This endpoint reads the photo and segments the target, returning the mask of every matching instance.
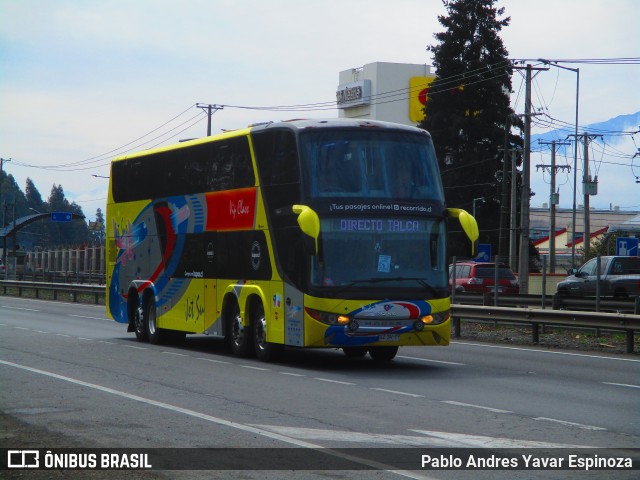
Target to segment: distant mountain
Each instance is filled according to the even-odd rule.
[[[622,132],[627,132],[640,130],[640,111],[632,114],[621,115],[603,122],[594,123],[584,126],[579,126],[578,131],[579,134],[586,132],[590,134],[601,134],[607,144],[614,144],[620,142],[624,137],[619,135]],[[561,140],[565,140],[567,136],[575,134],[575,127],[568,125],[565,127],[549,131],[543,134],[531,135],[531,146],[537,144],[538,140],[544,141]]]

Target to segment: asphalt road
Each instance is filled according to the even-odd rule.
[[[231,356],[219,340],[202,336],[191,336],[179,347],[139,344],[124,326],[107,319],[103,307],[5,297],[0,297],[0,407],[2,411],[2,443],[4,448],[48,448],[71,447],[110,448],[258,448],[251,470],[192,472],[116,472],[124,478],[283,478],[283,471],[264,471],[259,466],[272,460],[274,448],[339,449],[327,455],[328,463],[345,461],[383,469],[363,471],[336,469],[284,473],[293,478],[554,478],[602,478],[603,471],[488,471],[420,470],[420,465],[401,471],[391,468],[387,448],[407,447],[432,452],[434,448],[546,449],[593,452],[582,448],[640,449],[640,359],[633,355],[603,355],[457,342],[446,348],[403,348],[392,363],[378,364],[369,359],[351,360],[336,350],[288,350],[281,362],[269,364]],[[607,471],[608,478],[637,478],[638,471]],[[346,458],[343,448],[365,448]],[[33,478],[11,471],[15,478]]]

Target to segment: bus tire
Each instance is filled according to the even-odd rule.
[[[257,358],[262,361],[268,362],[276,360],[280,357],[283,351],[283,345],[271,343],[266,341],[267,333],[267,324],[263,305],[260,303],[257,307],[252,320],[253,328],[253,340],[255,353]]]
[[[347,358],[362,358],[366,355],[368,351],[368,347],[343,347],[343,351]]]
[[[131,320],[136,337],[139,342],[148,342],[148,336],[147,331],[144,320],[144,309],[136,295],[135,303],[131,303],[130,308],[131,316],[132,316]]]
[[[395,357],[398,351],[399,347],[397,346],[380,346],[376,347],[369,347],[369,353],[372,359],[375,361],[383,362],[390,361]]]
[[[164,343],[166,335],[164,331],[157,327],[157,322],[156,305],[153,298],[149,297],[145,302],[144,313],[144,322],[148,339],[151,344],[158,345]]]
[[[229,319],[229,336],[230,346],[233,354],[240,357],[247,357],[251,355],[252,339],[251,328],[252,324],[243,325],[238,304],[236,302],[231,311],[231,315]]]

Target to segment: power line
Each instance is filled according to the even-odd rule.
[[[71,171],[84,170],[108,165],[112,156],[139,149],[159,139],[166,137],[154,146],[158,145],[169,139],[173,138],[206,118],[206,114],[201,117],[193,116],[176,126],[142,143],[137,143],[168,125],[189,111],[195,105],[191,104],[188,108],[164,123],[141,136],[127,143],[101,154],[82,160],[50,166],[45,166],[14,161],[14,165],[25,167],[59,171]],[[514,63],[527,61],[529,59],[511,59],[464,72],[444,78],[439,78],[431,84],[429,96],[444,94],[460,86],[470,87],[508,75],[510,66]],[[324,111],[337,109],[335,100],[303,104],[263,106],[229,105],[216,105],[217,109],[225,107],[240,109],[264,111]],[[375,94],[371,98],[372,105],[402,101],[417,97],[420,92],[409,87],[401,89]],[[547,60],[551,62],[606,64],[640,64],[640,57],[620,57],[605,59],[563,59]],[[537,127],[569,126],[570,124],[548,116],[550,120],[546,122],[533,119]],[[611,135],[617,134],[616,132],[602,131],[590,127],[590,131]],[[634,132],[617,132],[626,136]]]
[[[599,58],[567,59],[547,59],[548,62],[553,63],[587,64],[617,65],[631,65],[640,64],[640,57],[616,57],[614,58]],[[535,59],[511,59],[515,62],[539,61],[539,57]]]

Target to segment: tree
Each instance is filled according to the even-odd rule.
[[[448,14],[437,18],[446,31],[433,34],[438,44],[427,47],[433,53],[436,78],[430,87],[428,100],[425,107],[426,118],[419,125],[432,134],[441,169],[447,206],[472,210],[475,203],[480,232],[480,242],[493,244],[495,252],[498,244],[504,147],[511,148],[522,144],[520,137],[511,133],[509,125],[522,126],[522,122],[515,116],[510,104],[512,66],[508,58],[508,52],[498,34],[502,28],[509,25],[510,17],[500,19],[505,8],[494,8],[495,0],[442,0]],[[451,253],[460,255],[460,239],[453,235]]]
[[[25,188],[26,210],[23,215],[32,215],[38,213],[46,213],[46,206],[40,193],[31,179],[27,177]],[[42,246],[45,239],[45,232],[42,221],[38,221],[23,228],[18,235],[22,237],[21,245],[28,249],[36,245]]]
[[[54,244],[63,245],[77,245],[85,243],[90,240],[90,235],[86,222],[73,221],[68,223],[64,222],[57,223],[51,222],[47,222],[47,229],[49,233],[49,241]],[[81,207],[74,202],[70,203],[66,198],[62,186],[53,184],[51,192],[47,204],[49,212],[69,212],[84,215]]]
[[[104,215],[101,209],[102,208],[98,208],[95,215],[95,222],[90,222],[91,232],[92,237],[94,242],[98,244],[104,244],[106,236],[106,228]]]
[[[41,195],[31,178],[27,178],[26,182],[25,191],[25,195],[27,203],[27,207],[34,210],[38,212],[43,212],[45,208],[44,202]]]
[[[5,226],[24,215],[28,211],[27,204],[24,193],[20,189],[13,175],[9,174],[4,174],[2,179],[0,191],[1,195],[0,200],[0,205],[3,225],[0,226]]]

